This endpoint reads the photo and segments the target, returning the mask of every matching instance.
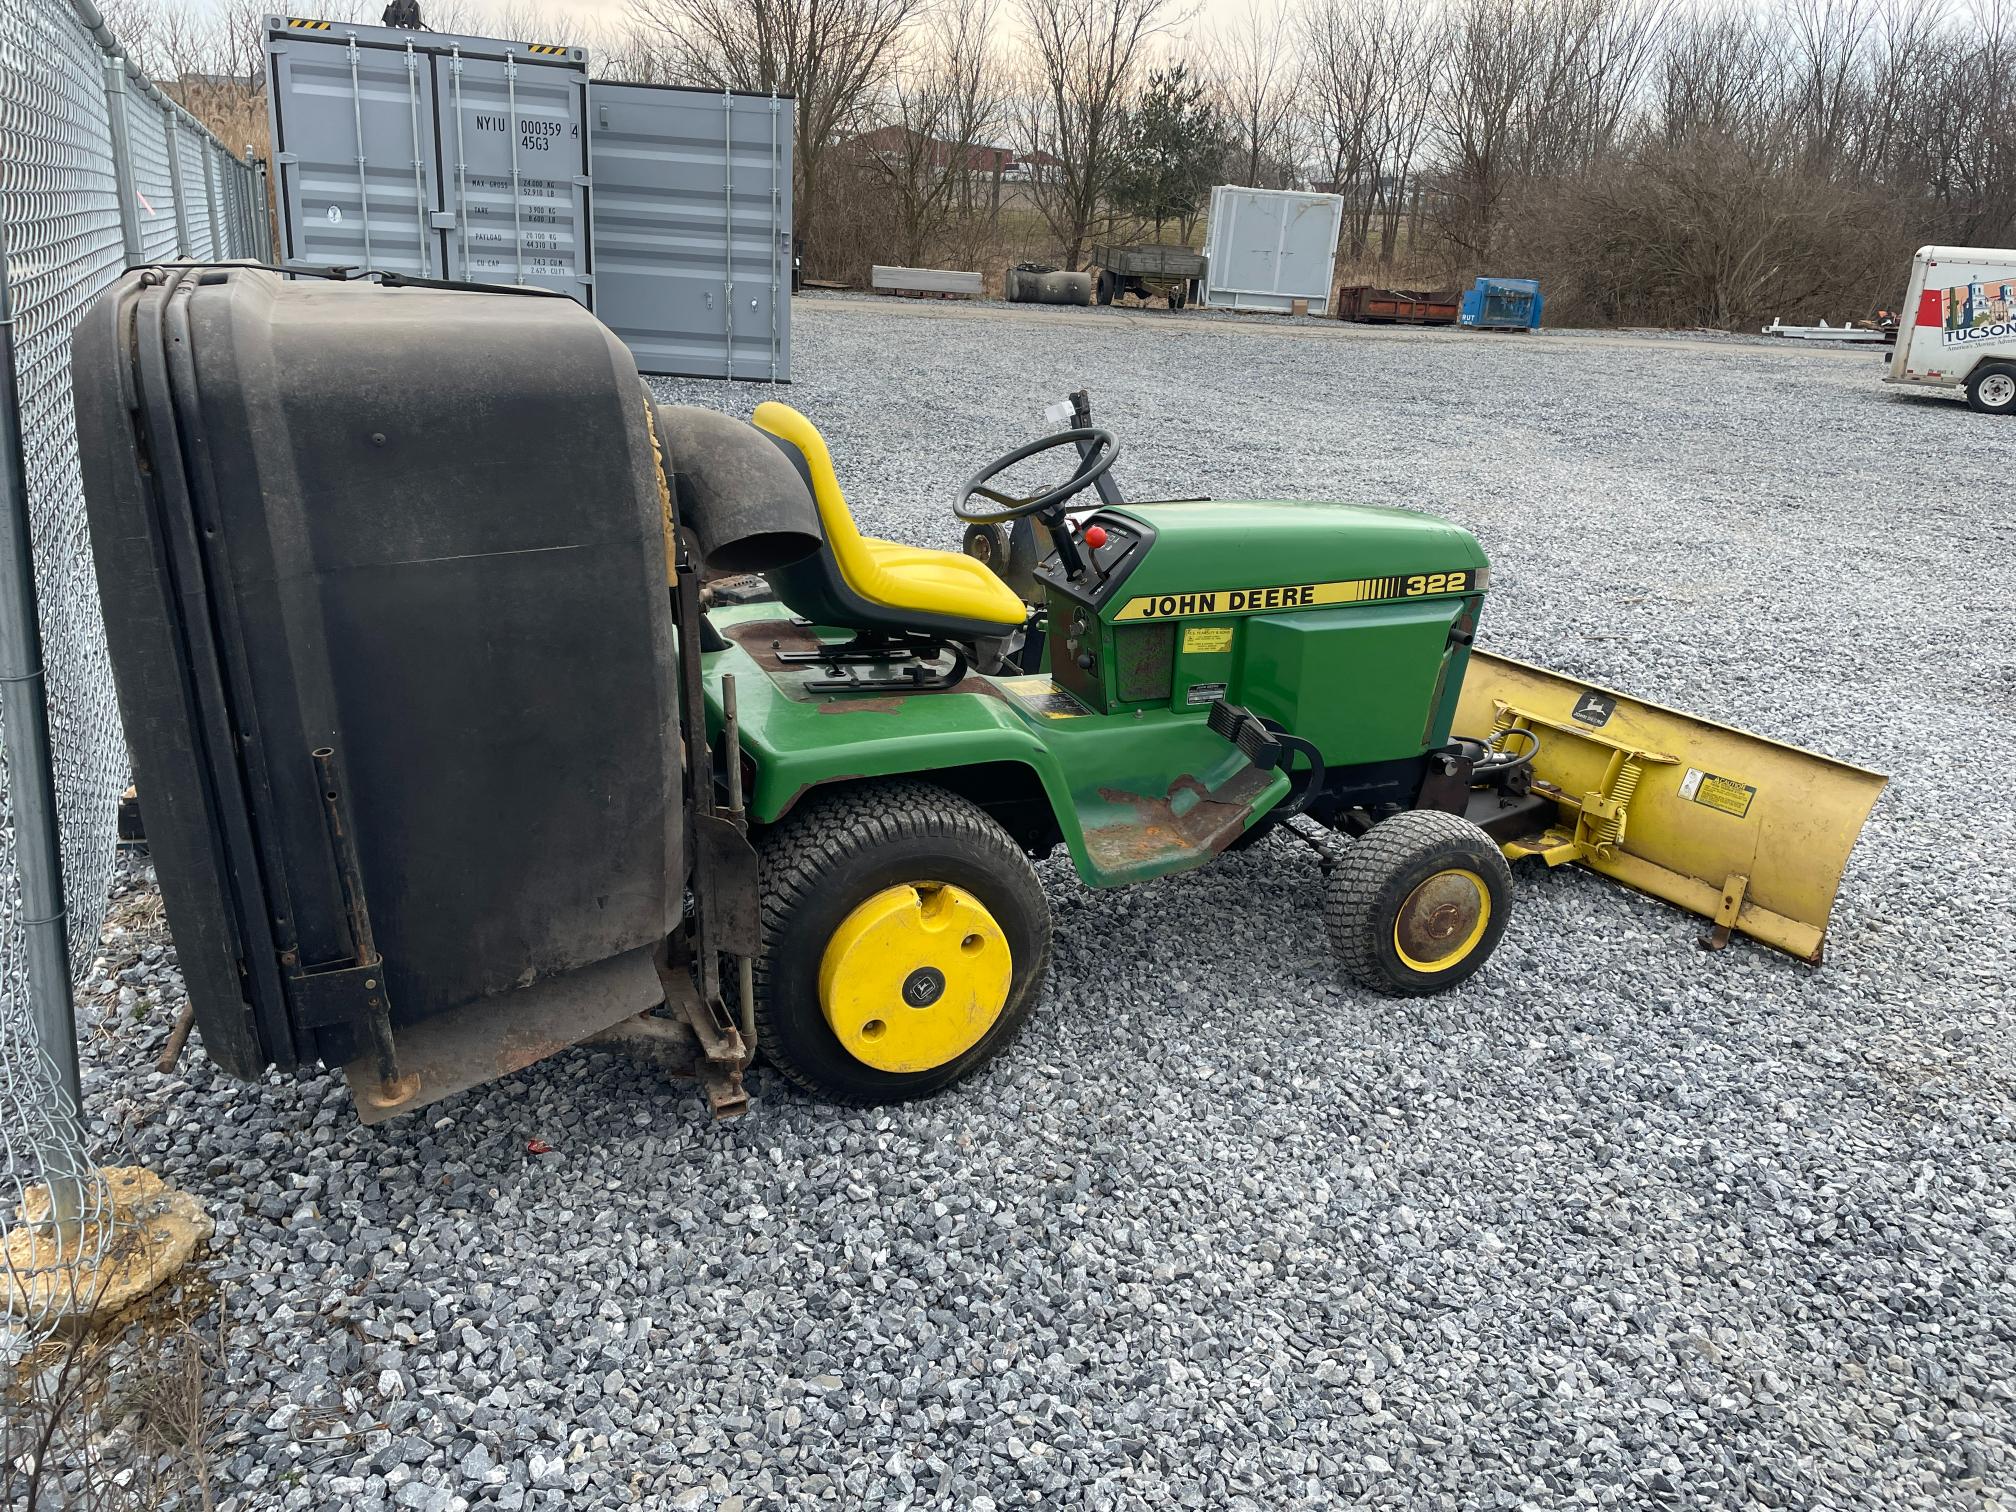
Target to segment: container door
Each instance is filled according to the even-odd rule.
[[[593,269],[589,229],[588,144],[584,127],[587,82],[579,67],[535,64],[520,56],[476,57],[452,48],[434,59],[444,181],[444,244],[449,277],[483,283],[522,284],[554,289],[593,307]]]
[[[1229,212],[1228,234],[1222,244],[1227,261],[1222,274],[1215,279],[1227,292],[1237,295],[1264,296],[1278,292],[1279,264],[1284,226],[1284,204],[1280,196],[1234,192],[1227,196],[1226,207]]]
[[[1275,265],[1275,291],[1289,298],[1306,298],[1312,313],[1323,314],[1327,306],[1342,203],[1331,196],[1299,196],[1282,201],[1279,250]]]
[[[789,379],[792,100],[638,85],[597,84],[593,94],[592,159],[598,314],[628,346],[645,373],[779,381]]]
[[[270,107],[273,115],[284,262],[439,276],[444,273],[430,214],[436,206],[433,77],[427,56],[412,47],[367,46],[335,34],[327,41],[293,34],[269,43]]]

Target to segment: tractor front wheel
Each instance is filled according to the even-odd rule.
[[[1414,810],[1381,821],[1346,849],[1326,881],[1325,920],[1332,947],[1345,973],[1360,985],[1391,995],[1423,995],[1448,989],[1470,977],[1490,955],[1506,928],[1511,889],[1510,869],[1498,847],[1480,828],[1459,816],[1434,810]]]
[[[1047,901],[1025,853],[1006,832],[972,801],[928,784],[900,779],[810,794],[790,815],[756,836],[762,886],[762,949],[754,969],[756,1022],[761,1055],[806,1090],[839,1103],[868,1104],[902,1101],[939,1091],[978,1068],[1009,1042],[1026,1018],[1047,973],[1052,929]]]

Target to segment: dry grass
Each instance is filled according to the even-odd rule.
[[[24,1509],[112,1509],[129,1512],[173,1506],[209,1509],[216,1504],[209,1448],[220,1426],[210,1417],[207,1402],[222,1333],[216,1295],[199,1276],[152,1296],[98,1326],[45,1340],[0,1373],[0,1505]]]

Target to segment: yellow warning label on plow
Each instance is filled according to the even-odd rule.
[[[1204,625],[1185,628],[1182,643],[1182,652],[1207,654],[1228,652],[1232,649],[1233,629],[1229,626],[1209,627]]]
[[[1741,818],[1746,816],[1757,793],[1756,787],[1694,768],[1687,768],[1679,787],[1679,796],[1696,803]]]

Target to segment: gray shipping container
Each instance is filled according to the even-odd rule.
[[[595,306],[588,166],[586,60],[580,49],[273,16],[265,23],[270,112],[284,263],[322,267],[344,266],[492,283],[520,283],[553,289]]]
[[[597,81],[591,93],[591,161],[598,314],[630,347],[642,372],[783,382],[789,378],[794,102],[786,97]]]

